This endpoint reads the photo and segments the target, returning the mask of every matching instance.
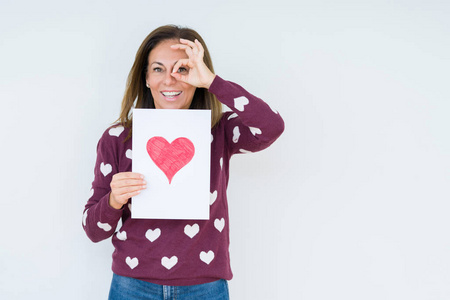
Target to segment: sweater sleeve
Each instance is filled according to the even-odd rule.
[[[88,237],[94,242],[98,242],[112,236],[123,213],[123,209],[119,210],[114,209],[109,205],[110,183],[114,174],[118,172],[117,152],[118,154],[117,144],[106,131],[98,142],[97,149],[97,158],[94,171],[94,179],[91,191],[92,195],[85,206],[82,223],[84,229]]]
[[[215,94],[219,101],[229,107],[234,112],[226,116],[225,125],[226,140],[230,154],[241,153],[254,152],[262,150],[268,147],[281,135],[284,130],[284,122],[278,112],[271,109],[270,106],[260,99],[251,94],[239,85],[229,81],[226,81],[216,75],[216,76],[209,89],[211,93]]]

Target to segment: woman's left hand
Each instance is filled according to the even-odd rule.
[[[204,53],[204,49],[200,42],[196,39],[194,42],[184,39],[180,39],[180,44],[176,44],[171,46],[172,49],[184,49],[189,58],[179,60],[175,65],[171,74],[176,79],[187,83],[191,85],[196,87],[200,87],[208,89],[215,77],[215,74],[211,72],[204,62],[203,59]],[[179,69],[183,67],[189,71],[185,72],[179,72]]]

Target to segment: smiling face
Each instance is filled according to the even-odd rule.
[[[172,72],[174,66],[178,60],[188,58],[188,57],[184,50],[174,50],[169,46],[180,43],[176,40],[166,40],[161,42],[149,53],[148,63],[149,61],[146,77],[146,81],[150,89],[154,100],[155,108],[160,109],[187,109],[190,107],[196,88],[196,87],[181,81],[179,81],[170,75]],[[188,70],[182,67],[177,71],[180,73],[187,74]]]

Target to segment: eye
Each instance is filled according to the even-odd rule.
[[[163,70],[159,67],[156,67],[152,69],[154,70],[152,71],[156,72],[160,72]]]
[[[183,73],[188,72],[188,69],[183,67],[181,67],[176,71],[179,73]]]

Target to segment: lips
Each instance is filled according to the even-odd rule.
[[[169,100],[173,100],[177,97],[183,92],[181,91],[161,91],[161,93],[163,96],[165,98]]]

